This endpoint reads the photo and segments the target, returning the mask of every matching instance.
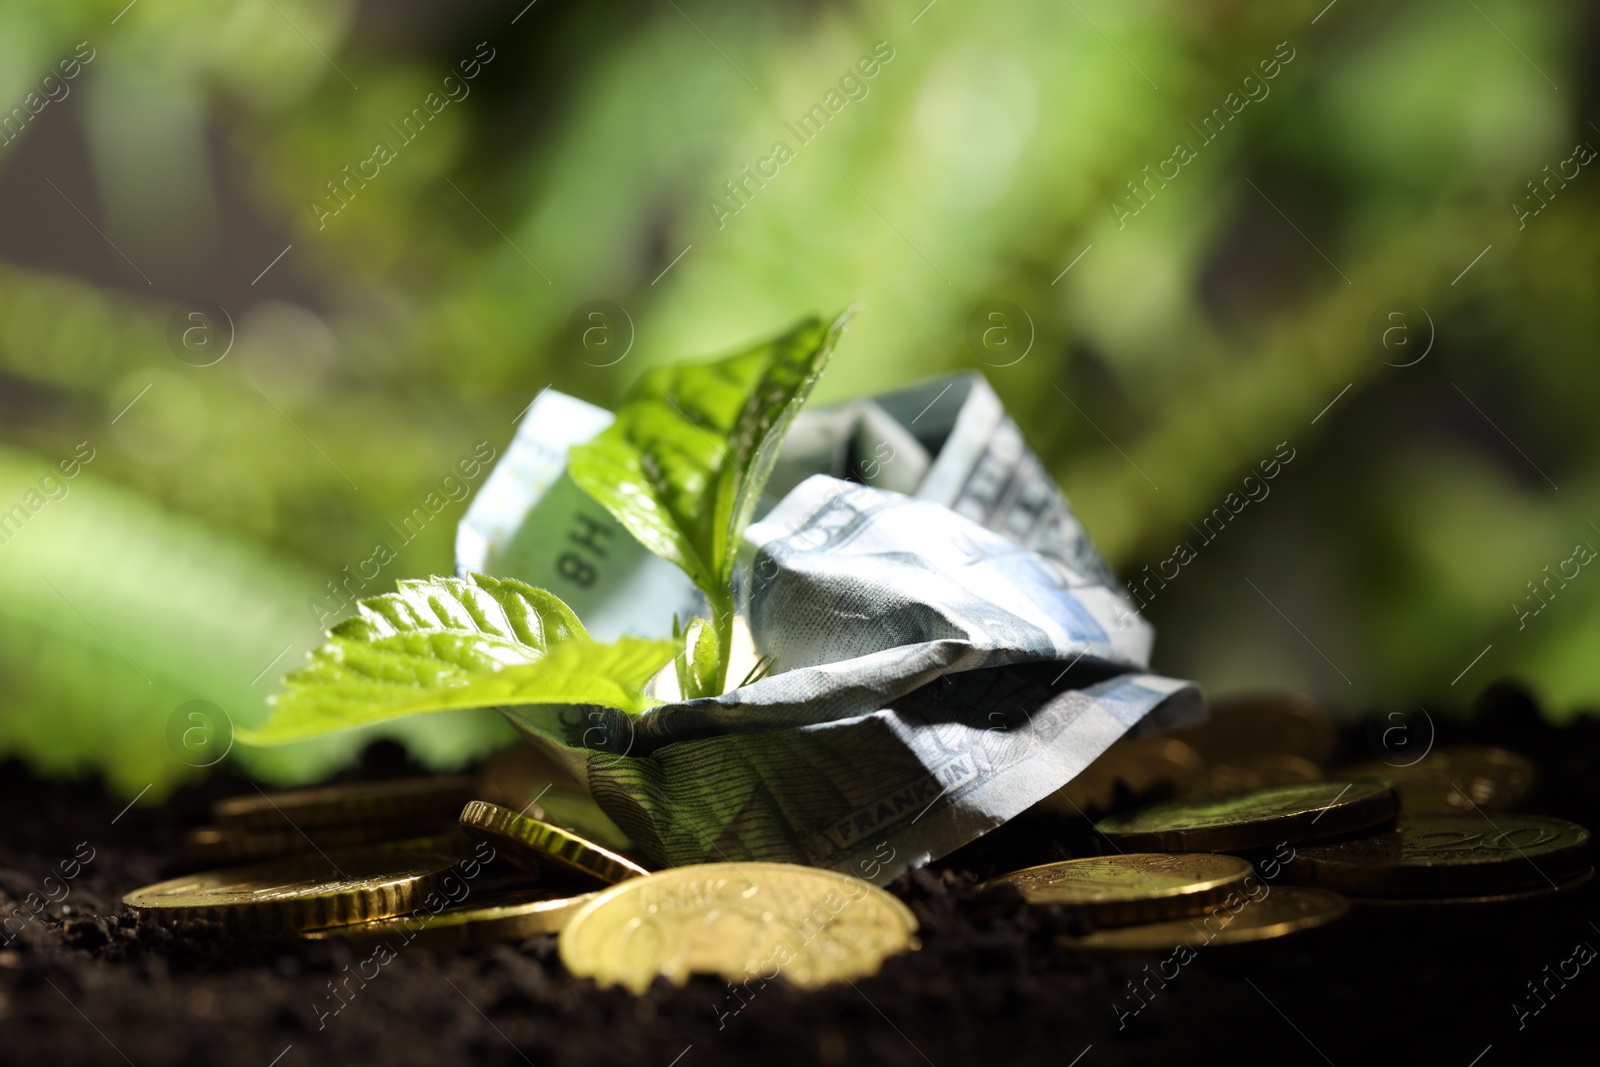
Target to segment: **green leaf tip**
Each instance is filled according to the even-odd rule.
[[[664,367],[647,372],[617,412],[615,421],[595,438],[569,450],[568,470],[575,483],[605,508],[645,547],[680,567],[707,597],[716,628],[718,665],[715,676],[699,680],[719,692],[724,681],[733,608],[731,586],[739,545],[795,416],[820,377],[854,309],[849,309],[830,320],[810,315],[770,340],[717,360]]]
[[[715,603],[730,583],[738,546],[792,420],[820,376],[851,313],[847,310],[830,322],[810,315],[773,339],[716,361],[668,366],[647,372],[618,411],[614,423],[591,441],[569,450],[569,472],[576,483],[610,511],[644,546],[679,566]]]

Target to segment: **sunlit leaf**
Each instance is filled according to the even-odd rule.
[[[252,743],[273,743],[420,713],[476,707],[533,704],[602,705],[636,713],[648,705],[643,685],[675,655],[675,642],[624,637],[612,645],[593,642],[570,609],[554,595],[516,581],[472,575],[467,579],[443,578],[401,581],[397,592],[361,601],[359,614],[333,628],[326,643],[312,654],[310,663],[286,677],[268,722],[244,738]]]
[[[568,469],[575,482],[605,507],[645,546],[681,567],[715,604],[725,601],[739,543],[789,426],[822,372],[848,316],[828,322],[811,316],[776,338],[746,351],[713,362],[666,367],[646,374],[609,428],[591,441],[571,450]]]

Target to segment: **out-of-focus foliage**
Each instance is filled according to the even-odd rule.
[[[825,400],[972,366],[986,371],[1158,628],[1157,666],[1211,685],[1298,684],[1346,706],[1468,694],[1496,675],[1519,675],[1561,710],[1599,699],[1600,578],[1571,567],[1578,541],[1600,546],[1599,364],[1600,176],[1569,162],[1594,129],[1593,13],[1573,0],[1428,0],[1402,5],[1133,2],[658,4],[139,3],[20,0],[0,7],[0,120],[23,109],[0,143],[0,511],[86,440],[96,459],[2,546],[0,747],[58,770],[105,767],[127,792],[192,772],[164,751],[167,715],[185,699],[205,698],[254,723],[263,693],[356,598],[450,566],[452,531],[470,488],[456,464],[483,442],[500,451],[533,392],[547,385],[610,404],[647,365],[730,348],[808,312],[864,303],[819,394]],[[168,317],[191,298],[223,306],[237,333],[226,359],[195,368],[168,349]],[[1027,310],[1033,345],[1019,362],[969,343],[975,308],[996,299]],[[626,308],[627,356],[616,363],[576,344],[573,312],[599,298]],[[317,776],[350,752],[355,741],[272,757],[277,778]],[[421,744],[460,760],[505,733],[468,739],[440,717]],[[1404,320],[1412,348],[1374,346],[1397,299],[1424,310]],[[95,54],[69,82],[58,71],[81,41]],[[1283,441],[1296,456],[1269,482],[1258,475]]]

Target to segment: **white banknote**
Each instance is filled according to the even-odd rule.
[[[831,410],[798,424],[772,484],[781,497],[747,532],[739,569],[740,605],[759,649],[777,659],[772,675],[719,697],[669,703],[635,717],[606,708],[536,707],[506,709],[512,721],[587,784],[598,805],[654,860],[675,865],[713,860],[781,860],[831,867],[880,882],[969,842],[1057,790],[1129,729],[1191,722],[1205,714],[1194,686],[1147,673],[1152,638],[1046,473],[981,377],[965,376]],[[605,413],[549,392],[543,394],[462,524],[460,566],[543,585],[567,599],[602,638],[625,632],[659,634],[692,610],[695,592],[673,567],[650,556],[560,473],[565,446],[605,425]],[[580,553],[592,571],[562,560]]]

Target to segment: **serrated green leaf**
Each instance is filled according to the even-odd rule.
[[[593,440],[570,450],[568,469],[574,481],[607,509],[645,546],[682,568],[715,605],[726,603],[738,546],[791,422],[821,373],[848,317],[848,312],[830,323],[810,316],[776,338],[747,351],[712,362],[668,367],[647,373],[617,413],[616,421]]]
[[[678,650],[675,642],[625,637],[613,644],[594,643],[572,611],[555,595],[514,580],[471,575],[468,579],[442,578],[401,581],[396,592],[360,601],[359,614],[335,626],[307,666],[288,675],[264,726],[241,738],[253,744],[275,743],[408,715],[474,707],[532,704],[596,704],[635,713],[650,705],[642,687]]]

